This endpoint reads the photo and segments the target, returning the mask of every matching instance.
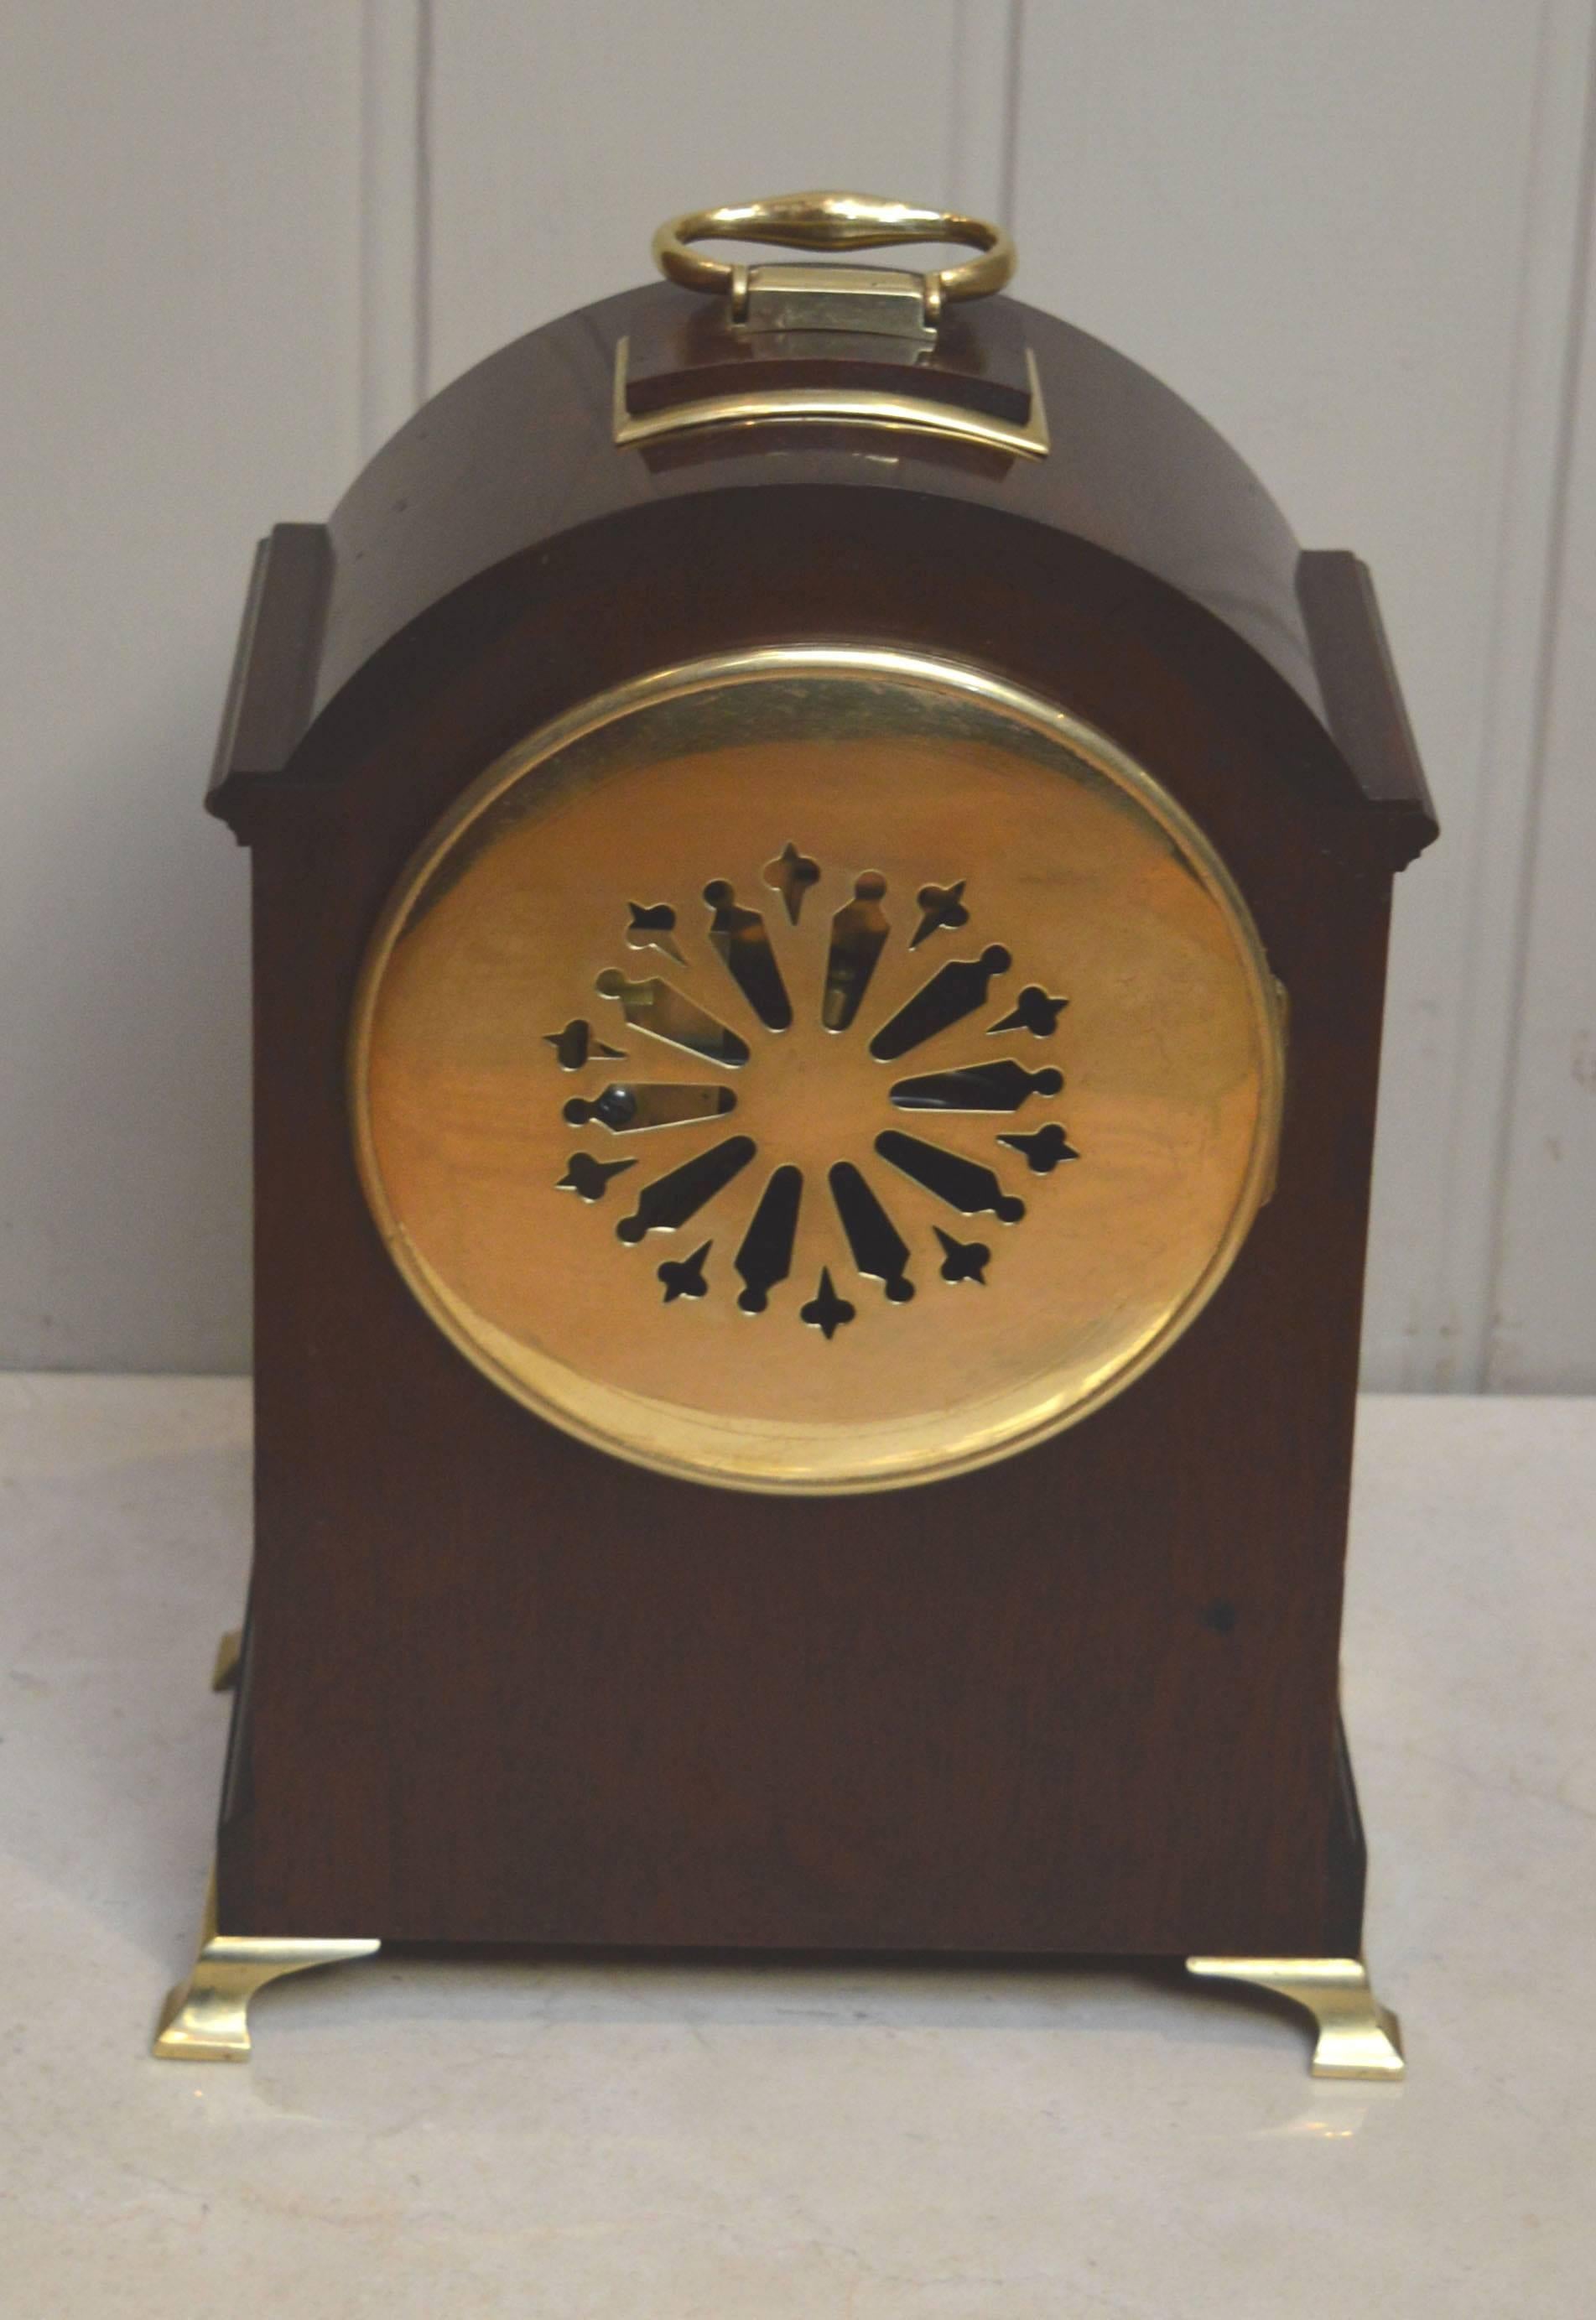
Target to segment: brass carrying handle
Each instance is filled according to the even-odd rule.
[[[702,255],[687,245],[708,240],[737,240],[805,250],[864,249],[928,241],[949,242],[975,248],[982,256],[925,276],[927,315],[933,317],[942,303],[976,298],[1001,289],[1015,270],[1015,245],[1002,226],[962,213],[857,194],[813,191],[693,211],[666,221],[654,236],[652,255],[664,276],[694,291],[729,295],[735,312],[746,302],[748,267]]]

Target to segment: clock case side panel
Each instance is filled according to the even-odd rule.
[[[1355,1947],[1362,1855],[1336,1764],[1336,1658],[1389,885],[1388,846],[1318,719],[1212,615],[1099,548],[969,504],[803,491],[674,499],[512,558],[397,638],[322,715],[274,788],[253,784],[258,1043],[258,1540],[246,1680],[219,1858],[221,1924],[262,1933],[658,1945],[1305,1954]],[[801,1504],[664,1482],[563,1437],[499,1395],[431,1328],[385,1258],[354,1180],[343,1045],[364,941],[405,858],[484,763],[534,724],[639,670],[751,644],[838,639],[934,647],[1065,702],[1164,776],[1220,847],[1292,989],[1294,1075],[1277,1192],[1209,1312],[1152,1373],[1084,1425],[983,1475],[864,1501]]]

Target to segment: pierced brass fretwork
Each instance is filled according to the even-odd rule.
[[[1267,1182],[1283,1072],[1275,988],[1245,909],[1212,850],[1165,791],[1100,734],[975,672],[892,651],[805,647],[736,656],[630,684],[514,749],[467,794],[405,875],[372,947],[358,1004],[351,1089],[362,1179],[396,1264],[455,1345],[511,1393],[591,1442],[677,1474],[759,1490],[836,1491],[926,1480],[995,1458],[1085,1414],[1145,1368],[1198,1311],[1232,1259]]]

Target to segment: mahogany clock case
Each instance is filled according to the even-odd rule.
[[[981,311],[1034,353],[1054,438],[1043,460],[876,429],[741,426],[639,449],[612,440],[615,344],[691,332],[698,302],[666,284],[596,304],[509,346],[428,404],[370,466],[327,526],[280,526],[258,555],[210,804],[252,849],[255,1001],[257,1539],[216,1865],[222,1931],[427,1942],[906,1952],[1356,1955],[1364,1853],[1338,1721],[1336,1665],[1391,881],[1435,831],[1363,567],[1342,554],[1301,555],[1262,488],[1211,430],[1141,370],[1062,322],[1002,299]],[[980,1471],[866,1498],[757,1496],[653,1474],[562,1433],[507,1397],[442,1336],[391,1263],[362,1193],[350,1142],[347,1052],[361,962],[387,899],[429,829],[496,757],[548,720],[648,672],[758,647],[846,641],[940,655],[1068,708],[1154,772],[1229,865],[1290,1002],[1289,1079],[1275,1186],[1217,1294],[1156,1366],[1077,1426]]]

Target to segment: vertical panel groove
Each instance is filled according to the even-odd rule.
[[[432,387],[432,303],[433,277],[432,186],[432,107],[434,79],[434,28],[433,0],[415,0],[417,17],[415,89],[414,93],[415,168],[413,246],[415,272],[415,335],[413,366],[413,398],[418,408]]]
[[[1021,77],[1024,49],[1025,0],[1010,0],[1006,34],[1005,79],[1000,219],[1018,237],[1019,146],[1021,114]]]
[[[1445,1232],[1438,1300],[1440,1341],[1433,1376],[1402,1382],[1476,1391],[1486,1385],[1501,1247],[1528,935],[1529,901],[1546,752],[1547,706],[1565,539],[1564,523],[1590,228],[1592,158],[1591,71],[1596,63],[1596,10],[1552,3],[1541,11],[1532,149],[1536,161],[1524,207],[1521,287],[1515,323],[1516,358],[1493,588],[1493,647],[1477,772],[1480,808],[1468,896],[1453,1128],[1443,1165]]]
[[[1572,1343],[1544,1292],[1532,1307],[1509,1312],[1508,1273],[1517,1197],[1535,1207],[1538,1189],[1527,1165],[1520,1192],[1519,1163],[1555,1123],[1541,1086],[1532,1084],[1531,1067],[1541,1044],[1541,1013],[1557,1014],[1555,1000],[1537,1010],[1532,975],[1537,887],[1550,868],[1544,851],[1561,822],[1555,808],[1560,761],[1555,757],[1557,701],[1565,683],[1575,675],[1567,655],[1579,622],[1582,575],[1570,558],[1578,552],[1573,509],[1579,493],[1582,426],[1589,428],[1595,380],[1591,362],[1591,268],[1596,260],[1596,13],[1592,8],[1587,68],[1577,230],[1573,258],[1555,471],[1533,749],[1528,769],[1521,856],[1517,865],[1516,935],[1493,1192],[1489,1285],[1481,1387],[1510,1391],[1523,1370],[1552,1385],[1585,1386],[1596,1364],[1596,1319]],[[1549,1208],[1537,1212],[1554,1239],[1564,1219]],[[1569,980],[1582,980],[1574,961],[1563,960]],[[1569,1374],[1570,1359],[1583,1363],[1583,1374]],[[1578,629],[1578,643],[1588,653],[1589,633]],[[1572,865],[1565,855],[1560,865],[1565,880]],[[1578,1149],[1572,1155],[1576,1169],[1586,1155]],[[1573,873],[1588,877],[1588,862]]]
[[[948,95],[948,131],[946,184],[939,198],[1011,224],[1014,172],[1013,49],[1020,0],[955,0]]]
[[[430,0],[363,0],[362,23],[360,202],[360,313],[358,409],[361,456],[368,458],[413,411],[425,391],[427,267],[425,263],[425,68],[430,48]]]

